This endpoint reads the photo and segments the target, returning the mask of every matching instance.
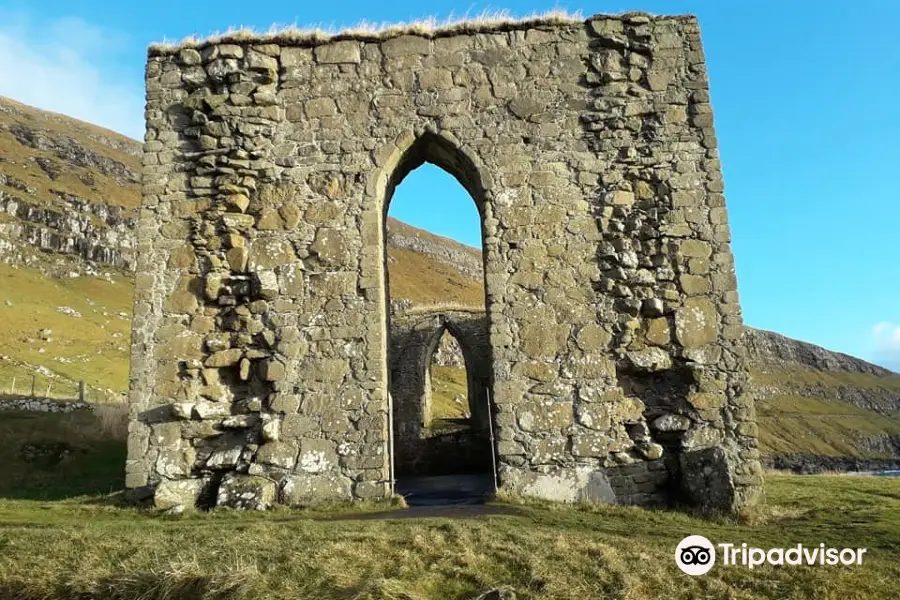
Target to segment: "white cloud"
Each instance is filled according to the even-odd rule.
[[[873,335],[878,336],[892,327],[891,323],[887,321],[884,321],[877,324],[873,327]]]
[[[106,127],[137,139],[143,139],[143,91],[139,65],[135,67],[136,75],[124,82],[113,61],[126,46],[123,35],[99,29],[77,18],[62,18],[49,23],[37,23],[26,15],[0,13],[0,95],[43,109],[57,112]]]
[[[884,321],[876,324],[872,329],[872,335],[874,342],[874,349],[876,361],[895,371],[900,372],[900,324],[895,324],[888,321]]]

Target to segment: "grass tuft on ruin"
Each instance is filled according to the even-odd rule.
[[[348,27],[340,27],[320,25],[306,26],[291,25],[287,26],[273,25],[266,33],[245,27],[232,28],[223,33],[217,33],[207,36],[189,36],[178,42],[162,41],[150,45],[150,54],[169,54],[185,48],[201,48],[213,44],[250,42],[267,43],[313,44],[343,39],[353,39],[377,41],[408,34],[414,34],[429,37],[489,31],[512,27],[528,27],[544,25],[565,25],[583,22],[584,18],[580,12],[571,13],[563,9],[557,8],[521,17],[517,17],[507,10],[486,10],[477,15],[450,16],[444,19],[433,16],[408,22],[392,23],[379,23],[363,21]]]

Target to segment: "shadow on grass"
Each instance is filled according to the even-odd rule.
[[[137,598],[145,600],[225,600],[245,597],[247,581],[234,576],[206,575],[176,572],[154,572],[150,571],[124,574],[99,580],[87,589],[79,589],[61,582],[51,591],[35,586],[26,581],[0,584],[0,598],[20,600],[133,600]]]
[[[124,467],[127,453],[125,436],[120,425],[111,426],[104,416],[88,411],[68,413],[45,413],[21,411],[1,411],[0,416],[0,462],[4,474],[0,481],[0,499],[55,501],[84,496],[94,496],[113,493],[124,488]]]

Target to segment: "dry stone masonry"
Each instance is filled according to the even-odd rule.
[[[746,364],[721,173],[698,25],[694,17],[656,17],[634,13],[565,21],[530,21],[419,34],[345,35],[324,40],[293,35],[225,38],[189,46],[152,48],[147,63],[146,135],[133,339],[127,485],[136,496],[154,494],[158,506],[215,505],[259,509],[272,505],[387,497],[391,492],[391,326],[385,282],[384,217],[394,189],[410,171],[427,161],[447,170],[470,192],[482,218],[488,362],[475,365],[490,396],[500,485],[507,491],[567,501],[590,500],[653,504],[678,502],[731,511],[761,499],[762,484],[753,401],[745,392]]]

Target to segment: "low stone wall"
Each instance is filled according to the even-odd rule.
[[[762,457],[764,468],[789,471],[800,474],[814,474],[826,472],[874,472],[900,470],[900,457],[890,458],[865,458],[841,456],[827,456],[808,453],[787,453]]]
[[[80,402],[69,402],[43,398],[21,397],[8,398],[0,399],[0,411],[11,411],[56,412],[66,413],[84,410],[93,410],[92,406],[86,403]]]

